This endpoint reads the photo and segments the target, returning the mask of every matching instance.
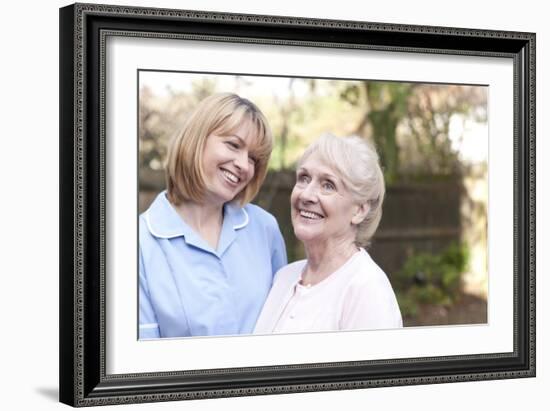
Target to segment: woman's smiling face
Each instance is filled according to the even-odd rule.
[[[291,216],[296,237],[307,245],[308,242],[319,242],[335,240],[355,240],[355,230],[354,225],[357,214],[361,207],[353,201],[352,195],[337,172],[323,162],[317,153],[313,153],[297,168],[296,183],[291,195]]]
[[[207,137],[202,158],[206,189],[205,200],[222,204],[232,200],[242,191],[253,178],[255,171],[255,158],[253,154],[253,150],[256,143],[256,137],[251,132],[250,123],[244,122],[235,131],[224,135],[217,135],[215,131]]]

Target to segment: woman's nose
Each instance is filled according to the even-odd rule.
[[[244,150],[243,150],[238,153],[237,153],[235,158],[234,160],[234,164],[241,170],[246,173],[247,172],[250,165],[249,162],[248,154],[249,153]]]
[[[317,200],[318,190],[315,184],[310,183],[302,189],[299,195],[299,198],[303,201],[314,202]]]

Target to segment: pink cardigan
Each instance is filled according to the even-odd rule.
[[[287,333],[321,331],[358,330],[397,328],[402,327],[402,318],[393,289],[386,275],[371,258],[365,250],[361,249],[350,258],[344,265],[318,284],[308,287],[299,284],[306,260],[297,261],[284,267],[277,272],[272,288],[258,319],[254,330],[254,334]]]

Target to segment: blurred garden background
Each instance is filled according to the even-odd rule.
[[[304,258],[303,248],[294,237],[290,217],[289,198],[294,182],[294,164],[308,144],[324,132],[330,132],[338,136],[357,135],[374,142],[380,157],[387,188],[381,223],[368,251],[387,274],[395,290],[406,326],[487,323],[488,272],[487,267],[487,160],[488,154],[487,87],[481,86],[374,81],[224,75],[147,71],[139,71],[139,213],[143,212],[154,198],[165,186],[163,169],[168,141],[179,129],[186,115],[205,97],[215,92],[234,92],[258,105],[270,123],[275,141],[267,178],[257,198],[253,201],[276,216],[286,242],[289,262]]]

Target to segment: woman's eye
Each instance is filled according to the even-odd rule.
[[[233,149],[238,149],[239,147],[240,146],[236,143],[231,141],[227,141],[226,144]]]
[[[311,179],[310,178],[308,175],[304,174],[300,175],[298,175],[296,181],[296,185],[300,187],[304,188],[309,184]]]
[[[249,162],[253,164],[254,165],[256,165],[258,161],[258,159],[257,158],[253,156],[249,156]]]
[[[322,186],[322,188],[326,191],[334,191],[336,188],[334,184],[330,182],[324,182]]]

